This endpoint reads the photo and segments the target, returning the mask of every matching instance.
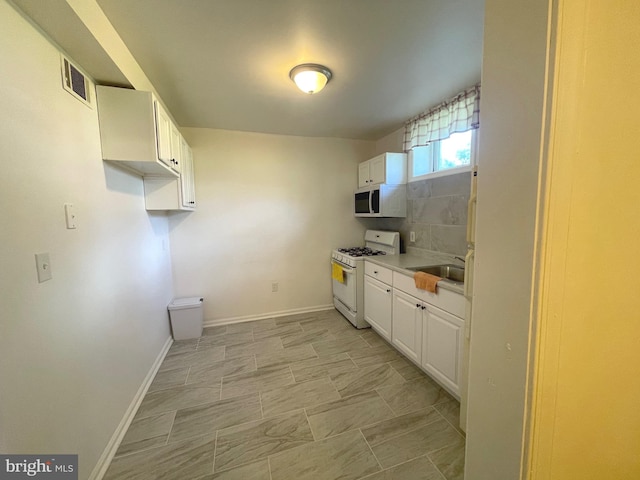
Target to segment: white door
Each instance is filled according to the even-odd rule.
[[[423,354],[422,365],[425,370],[446,386],[456,395],[460,396],[460,383],[462,359],[462,344],[464,332],[464,323],[462,319],[430,305],[427,305],[425,318],[423,340]]]
[[[167,114],[157,100],[154,103],[156,118],[156,135],[158,159],[168,166],[172,168],[171,155],[171,121]]]
[[[392,290],[390,286],[367,275],[364,275],[364,318],[379,334],[391,342],[392,295]]]
[[[370,184],[380,184],[385,183],[386,179],[386,156],[383,154],[370,160]]]
[[[361,188],[369,185],[370,176],[369,165],[370,165],[368,161],[359,164],[358,169],[358,187]]]
[[[172,167],[176,172],[180,172],[182,165],[182,136],[176,126],[172,123],[170,123],[170,137],[171,149]]]
[[[403,292],[398,290],[393,290],[392,344],[419,365],[422,357],[423,303],[418,299]]]

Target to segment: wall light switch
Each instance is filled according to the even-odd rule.
[[[51,266],[48,253],[35,254],[37,270],[38,278],[39,283],[42,283],[52,278]]]
[[[73,229],[77,228],[75,211],[74,206],[73,204],[64,204],[65,214],[66,223],[67,229]]]
[[[412,231],[410,233],[410,242],[415,242],[415,233],[416,232]]]

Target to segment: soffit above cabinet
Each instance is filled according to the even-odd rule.
[[[99,84],[130,87],[131,84],[67,2],[66,0],[11,0],[15,5],[52,40],[61,48],[91,77]]]

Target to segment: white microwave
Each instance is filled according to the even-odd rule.
[[[395,185],[382,184],[365,187],[354,191],[354,212],[356,217],[406,217],[407,198],[406,193],[406,185]]]

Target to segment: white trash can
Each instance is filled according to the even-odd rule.
[[[189,297],[187,298],[178,298],[173,300],[168,306],[173,336],[174,340],[181,340],[197,338],[201,336],[203,328],[203,309],[202,307],[203,297]]]

